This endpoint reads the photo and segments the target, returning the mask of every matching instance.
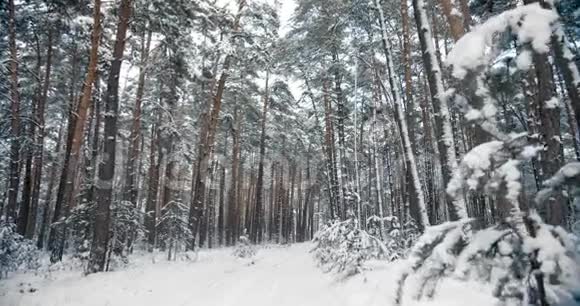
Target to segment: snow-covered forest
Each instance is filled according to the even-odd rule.
[[[580,305],[580,2],[573,0],[1,0],[0,11],[0,305],[466,305]]]

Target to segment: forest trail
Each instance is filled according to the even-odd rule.
[[[164,254],[156,254],[156,263],[152,264],[153,256],[149,254],[134,257],[130,267],[116,271],[85,276],[78,270],[53,272],[48,276],[35,276],[31,273],[13,275],[7,280],[0,281],[0,305],[7,306],[96,305],[175,305],[236,306],[247,305],[258,306],[275,305],[286,306],[331,305],[335,306],[376,305],[388,305],[388,288],[393,288],[388,279],[379,280],[389,276],[386,265],[378,265],[373,270],[345,281],[337,280],[335,274],[322,272],[317,266],[310,251],[312,244],[303,243],[290,246],[271,246],[259,249],[253,261],[233,257],[231,248],[201,251],[196,261],[167,262]],[[33,287],[36,292],[28,292]]]

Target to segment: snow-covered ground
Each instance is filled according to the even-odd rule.
[[[259,249],[253,260],[235,258],[230,248],[200,252],[196,260],[167,262],[163,254],[146,254],[135,256],[129,267],[117,271],[84,276],[80,270],[64,270],[36,275],[32,273],[11,274],[7,280],[0,280],[0,306],[24,305],[60,306],[111,305],[129,306],[134,305],[159,305],[242,306],[246,305],[259,306],[309,306],[358,306],[391,305],[397,276],[397,263],[369,262],[369,271],[345,280],[339,279],[336,274],[324,273],[317,267],[309,250],[313,245],[305,243],[288,246],[268,246]],[[482,305],[492,305],[483,292],[465,284],[447,283],[441,295],[433,302],[416,304],[407,299],[405,305],[465,305],[466,301],[471,306]]]

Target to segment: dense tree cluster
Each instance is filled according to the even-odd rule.
[[[60,261],[66,252],[80,252],[90,244],[88,272],[104,271],[111,256],[126,256],[136,248],[167,250],[170,259],[179,251],[236,244],[240,241],[290,243],[310,240],[319,229],[331,236],[330,228],[348,230],[358,242],[370,240],[400,257],[418,239],[410,254],[414,263],[406,275],[417,272],[443,242],[457,259],[465,252],[500,254],[499,242],[521,246],[545,231],[565,245],[563,230],[577,229],[580,208],[573,206],[578,180],[568,163],[580,160],[580,76],[578,67],[579,7],[575,1],[552,1],[380,0],[298,0],[291,18],[281,27],[280,4],[276,1],[239,0],[222,3],[208,0],[27,1],[7,0],[0,7],[0,110],[0,168],[3,224],[14,224],[18,234],[51,252],[51,261]],[[541,245],[537,249],[514,252],[531,272],[539,270]],[[492,244],[473,251],[468,244],[488,232],[500,233]]]

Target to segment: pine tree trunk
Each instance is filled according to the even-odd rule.
[[[165,207],[171,202],[177,200],[180,187],[179,176],[179,171],[180,165],[176,150],[179,141],[178,134],[173,131],[178,130],[176,118],[177,114],[177,107],[178,97],[177,90],[179,78],[179,57],[176,45],[171,51],[170,61],[173,69],[170,82],[168,83],[169,93],[168,98],[165,100],[168,113],[168,121],[173,127],[164,130],[163,136],[160,140],[162,145],[165,168],[163,188],[163,193],[161,207]]]
[[[92,130],[91,156],[86,167],[87,177],[90,186],[88,188],[85,192],[85,203],[95,203],[96,193],[97,173],[97,169],[99,161],[99,157],[101,141],[100,132],[101,134],[102,108],[102,101],[100,91],[99,72],[97,71],[93,101],[92,118],[93,123]]]
[[[77,176],[80,159],[80,150],[82,145],[84,132],[88,110],[90,108],[93,86],[96,76],[98,57],[98,50],[101,32],[101,25],[100,21],[101,15],[101,0],[95,0],[93,11],[93,27],[91,37],[91,45],[89,63],[81,95],[76,110],[71,112],[76,114],[71,121],[66,153],[59,185],[57,199],[53,218],[53,222],[59,221],[62,217],[66,218],[71,205],[74,199],[74,181]],[[66,227],[62,225],[56,228],[54,234],[50,234],[49,247],[51,250],[51,263],[62,260]]]
[[[338,57],[338,51],[333,50],[332,56],[334,68],[333,69],[334,82],[335,86],[334,91],[336,96],[337,106],[337,115],[338,147],[338,171],[340,172],[338,176],[339,192],[338,204],[341,208],[340,210],[342,214],[340,216],[341,219],[346,219],[346,212],[350,207],[347,208],[347,203],[344,195],[348,192],[346,182],[348,182],[349,178],[347,162],[345,150],[346,150],[345,131],[345,122],[347,115],[341,86],[342,78],[340,73]]]
[[[148,174],[149,179],[147,201],[145,214],[145,228],[147,231],[148,252],[152,252],[155,246],[156,238],[157,210],[158,189],[159,181],[159,169],[160,159],[158,153],[159,148],[158,139],[157,124],[152,125],[151,132],[151,137]]]
[[[407,1],[401,0],[402,29],[403,31],[403,52],[402,56],[404,71],[405,95],[405,102],[406,118],[408,125],[409,136],[413,150],[413,152],[417,152],[416,138],[415,133],[415,102],[413,98],[413,88],[411,72],[411,64],[412,66],[411,55],[410,28],[409,23],[408,6]]]
[[[228,222],[227,245],[234,245],[237,240],[237,235],[238,231],[237,226],[240,216],[238,189],[239,189],[238,182],[239,176],[238,172],[240,165],[240,142],[241,126],[242,120],[239,114],[238,105],[236,105],[234,112],[234,128],[233,132],[232,163],[230,186],[230,190],[228,196]]]
[[[574,111],[577,127],[580,127],[580,79],[575,79],[575,78],[580,78],[579,70],[577,64],[574,60],[574,55],[571,50],[568,49],[566,40],[561,28],[556,31],[551,40],[555,53],[555,62],[562,74],[570,103]]]
[[[419,33],[419,37],[422,53],[423,63],[425,68],[435,115],[437,145],[439,153],[440,163],[443,180],[443,185],[446,186],[458,165],[449,110],[442,80],[442,73],[434,51],[433,40],[428,22],[426,11],[426,6],[423,0],[413,0],[413,5],[416,25]],[[447,209],[450,220],[465,219],[467,215],[465,201],[459,200],[454,201],[447,195]]]
[[[375,78],[374,81],[372,102],[373,100],[372,121],[371,141],[372,143],[372,168],[374,171],[374,185],[376,193],[376,215],[380,218],[379,227],[380,231],[379,236],[384,239],[385,231],[384,223],[383,221],[384,217],[383,186],[379,169],[380,169],[378,154],[379,152],[377,144],[378,140],[378,119],[377,114],[379,110],[380,96],[377,82],[379,81]]]
[[[197,177],[194,186],[194,197],[192,201],[189,221],[192,232],[192,241],[188,244],[188,248],[195,249],[195,239],[200,227],[200,223],[203,211],[205,183],[207,176],[209,162],[213,153],[213,147],[215,143],[215,137],[217,125],[221,108],[223,94],[225,89],[225,85],[230,72],[229,71],[232,59],[232,55],[227,55],[224,61],[221,74],[217,85],[216,94],[211,96],[212,104],[210,115],[201,131],[200,136],[199,152],[197,157],[196,166]],[[238,0],[238,11],[235,17],[232,32],[237,33],[239,29],[241,14],[246,4],[246,0]]]
[[[103,153],[104,157],[102,162],[99,166],[96,188],[96,206],[93,238],[87,272],[91,273],[103,271],[105,267],[106,257],[109,240],[110,220],[110,209],[114,179],[116,162],[116,138],[118,130],[117,126],[119,111],[119,99],[118,95],[119,77],[125,47],[126,35],[131,15],[131,10],[132,0],[122,0],[120,4],[119,13],[119,17],[113,53],[113,57],[108,77],[106,94],[105,95],[104,146]]]
[[[527,109],[526,107],[527,115],[527,132],[530,137],[537,137],[533,135],[539,135],[540,122],[538,110],[535,101],[537,94],[537,86],[534,78],[532,72],[528,72],[523,80],[523,85],[522,83]],[[532,171],[533,173],[536,190],[538,192],[541,188],[541,183],[542,179],[539,172],[539,164],[538,157],[533,157],[531,160]]]
[[[131,129],[129,141],[127,171],[126,169],[125,196],[125,200],[137,205],[137,201],[138,187],[137,174],[138,170],[137,165],[137,161],[141,153],[140,151],[141,141],[141,111],[145,85],[149,53],[151,42],[152,31],[148,29],[142,38],[141,55],[137,88],[135,102],[133,110]]]
[[[225,197],[225,186],[226,174],[225,167],[221,166],[220,165],[221,171],[220,170],[219,197],[218,220],[218,246],[223,246],[224,242],[224,225],[225,217],[224,215],[225,211],[224,207],[225,203],[224,195]],[[227,147],[227,145],[224,149],[224,152]]]
[[[34,119],[37,125],[37,130],[34,141],[35,143],[35,147],[32,173],[33,179],[31,202],[31,206],[35,212],[37,212],[39,207],[40,191],[44,158],[44,147],[45,125],[45,115],[46,105],[48,98],[48,92],[50,85],[51,70],[52,66],[53,34],[52,28],[48,30],[48,37],[46,57],[46,63],[44,81],[42,89],[42,94],[40,98],[39,103],[36,109],[36,115]],[[31,215],[31,220],[27,229],[27,232],[34,234],[36,230],[36,213],[32,214]],[[45,207],[48,207],[49,202],[45,203]]]
[[[325,143],[327,171],[327,175],[329,183],[329,191],[330,211],[331,219],[339,218],[340,219],[342,215],[340,207],[340,188],[338,180],[338,176],[336,162],[336,154],[335,145],[334,128],[332,122],[332,108],[327,86],[327,81],[323,80],[323,88],[325,115]]]
[[[54,187],[56,180],[58,170],[60,166],[60,157],[63,146],[61,143],[63,138],[64,132],[64,125],[60,125],[56,146],[56,151],[54,154],[54,159],[51,166],[49,173],[49,183],[48,183],[46,196],[44,200],[44,205],[42,221],[37,242],[37,246],[41,251],[44,247],[46,238],[47,238],[51,221],[51,217],[53,212],[52,202]]]
[[[251,234],[251,240],[255,243],[261,243],[262,241],[264,210],[263,192],[265,150],[266,132],[266,124],[269,99],[269,71],[267,71],[263,106],[261,123],[260,146],[259,156],[258,173],[256,188],[255,221],[255,226]]]
[[[42,87],[41,70],[42,62],[39,38],[35,34],[36,50],[36,68],[35,73],[37,76],[35,92],[33,97],[32,116],[26,134],[32,145],[28,145],[25,151],[25,162],[24,181],[21,201],[18,218],[17,231],[27,239],[31,239],[34,234],[33,228],[36,221],[36,207],[31,206],[33,182],[32,170],[33,166],[33,160],[35,153],[35,149],[34,142],[36,138],[36,130],[39,107],[41,97]]]
[[[465,32],[464,21],[462,17],[459,12],[465,12],[459,6],[456,2],[458,0],[439,0],[439,3],[450,27],[450,31],[454,41],[458,41]]]
[[[402,110],[402,97],[398,86],[399,82],[395,71],[394,71],[391,45],[386,35],[385,22],[382,8],[377,0],[377,5],[379,8],[382,32],[383,50],[387,59],[387,70],[389,82],[394,100],[395,114],[395,119],[399,128],[402,140],[403,148],[403,153],[406,165],[406,171],[410,172],[410,179],[413,183],[409,185],[409,189],[411,210],[411,214],[418,224],[420,230],[430,225],[424,200],[423,190],[421,185],[416,162],[409,135],[406,120]]]
[[[8,220],[16,221],[16,209],[19,190],[20,178],[19,174],[20,164],[20,149],[21,145],[20,134],[21,125],[20,114],[20,98],[18,88],[18,58],[16,45],[15,10],[14,0],[8,0],[8,20],[10,64],[9,66],[10,72],[10,94],[11,124],[10,135],[11,139],[10,152],[10,156],[8,192],[8,200],[6,208],[6,216]]]
[[[273,241],[273,235],[275,231],[275,216],[276,212],[275,199],[276,192],[275,191],[275,183],[277,163],[275,162],[271,164],[270,177],[270,188],[269,205],[270,209],[269,210],[269,222],[268,231],[269,233],[268,237],[269,241]]]
[[[560,139],[560,112],[558,107],[550,107],[547,102],[554,96],[554,88],[551,71],[551,67],[548,60],[548,55],[544,53],[539,53],[534,51],[532,56],[535,70],[538,88],[538,93],[535,100],[536,109],[539,115],[541,126],[540,130],[541,140],[544,145],[544,149],[541,153],[541,160],[542,178],[545,180],[553,176],[560,168],[563,164],[560,153],[561,146]],[[549,199],[547,206],[547,216],[546,220],[549,224],[567,226],[567,206],[566,201],[561,195],[557,195]]]

